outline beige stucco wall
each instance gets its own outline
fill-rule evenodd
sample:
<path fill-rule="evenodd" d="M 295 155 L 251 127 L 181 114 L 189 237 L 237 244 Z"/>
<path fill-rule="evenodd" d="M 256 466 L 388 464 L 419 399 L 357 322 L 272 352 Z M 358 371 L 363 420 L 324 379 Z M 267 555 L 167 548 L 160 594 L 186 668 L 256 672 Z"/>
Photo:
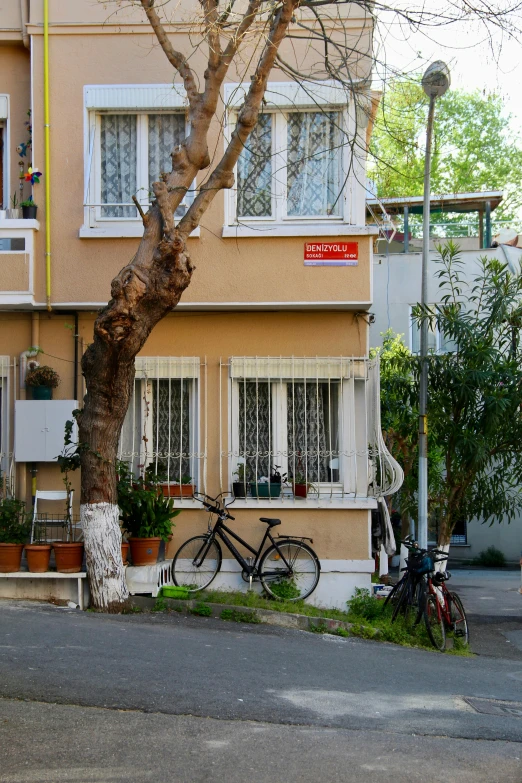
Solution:
<path fill-rule="evenodd" d="M 29 266 L 30 256 L 26 253 L 2 253 L 0 256 L 0 291 L 28 291 L 30 286 Z"/>
<path fill-rule="evenodd" d="M 302 535 L 313 539 L 312 546 L 321 560 L 364 560 L 370 558 L 368 530 L 368 510 L 336 510 L 282 509 L 270 511 L 270 509 L 241 509 L 232 507 L 231 512 L 236 520 L 229 523 L 230 527 L 255 548 L 263 537 L 266 525 L 258 520 L 260 516 L 280 518 L 282 523 L 274 532 L 281 535 Z M 185 509 L 174 521 L 173 538 L 166 548 L 166 557 L 172 557 L 183 542 L 191 536 L 205 532 L 207 528 L 208 515 L 198 510 L 193 511 Z M 228 550 L 224 550 L 224 557 L 231 557 Z M 238 545 L 238 549 L 245 554 L 249 554 Z"/>
<path fill-rule="evenodd" d="M 78 232 L 84 221 L 84 120 L 83 89 L 85 84 L 140 84 L 171 83 L 173 76 L 172 68 L 144 24 L 139 34 L 115 34 L 113 28 L 50 28 L 50 75 L 52 226 L 52 301 L 56 303 L 75 302 L 104 303 L 109 297 L 111 278 L 133 257 L 139 239 L 78 239 Z M 346 226 L 338 239 L 359 241 L 359 266 L 339 268 L 305 268 L 303 264 L 304 242 L 322 239 L 314 236 L 282 238 L 271 237 L 222 239 L 225 194 L 221 192 L 202 219 L 200 237 L 189 239 L 189 249 L 197 268 L 191 286 L 183 298 L 183 303 L 280 302 L 284 291 L 284 300 L 290 302 L 370 302 L 370 238 L 362 236 L 350 237 Z M 38 28 L 30 27 L 33 33 L 34 79 L 34 158 L 37 165 L 43 167 L 43 79 L 41 65 L 43 61 L 43 39 Z M 36 302 L 45 303 L 44 225 L 43 188 L 41 184 L 35 188 L 35 200 L 39 203 L 41 228 L 36 238 Z M 53 9 L 57 21 L 72 22 L 77 15 L 66 2 Z M 224 144 L 217 121 L 210 134 L 209 147 L 218 154 Z M 204 71 L 203 53 L 199 51 L 191 61 L 200 72 Z M 245 74 L 231 71 L 230 81 L 244 80 Z M 289 79 L 276 69 L 271 77 L 273 81 Z M 173 35 L 173 40 L 183 46 L 187 38 Z M 100 7 L 91 11 L 99 23 Z M 81 3 L 84 10 L 91 4 Z M 130 33 L 132 28 L 121 28 Z"/>
<path fill-rule="evenodd" d="M 15 193 L 19 198 L 19 170 L 18 163 L 20 159 L 15 147 L 22 142 L 26 142 L 28 138 L 28 131 L 24 123 L 29 120 L 27 113 L 31 106 L 30 85 L 30 58 L 28 50 L 20 44 L 0 46 L 0 94 L 6 94 L 10 95 L 9 122 L 10 181 L 8 191 L 5 195 L 4 208 L 10 207 L 10 198 Z M 26 170 L 31 159 L 29 154 L 24 160 Z M 26 186 L 26 198 L 30 192 Z M 0 19 L 3 12 L 0 7 Z"/>

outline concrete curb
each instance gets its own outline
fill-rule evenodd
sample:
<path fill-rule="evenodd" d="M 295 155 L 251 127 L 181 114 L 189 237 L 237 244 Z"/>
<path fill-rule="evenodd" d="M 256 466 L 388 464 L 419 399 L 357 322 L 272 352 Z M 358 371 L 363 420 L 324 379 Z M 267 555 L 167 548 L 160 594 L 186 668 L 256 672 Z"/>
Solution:
<path fill-rule="evenodd" d="M 270 625 L 313 632 L 334 632 L 340 629 L 349 632 L 352 627 L 351 623 L 324 617 L 317 617 L 235 605 L 209 603 L 202 600 L 186 600 L 162 598 L 167 608 L 187 614 L 207 616 L 220 619 L 242 622 L 260 623 Z M 131 605 L 143 609 L 152 609 L 155 605 L 157 599 L 140 596 L 131 596 Z M 211 610 L 208 615 L 197 610 L 203 605 Z"/>

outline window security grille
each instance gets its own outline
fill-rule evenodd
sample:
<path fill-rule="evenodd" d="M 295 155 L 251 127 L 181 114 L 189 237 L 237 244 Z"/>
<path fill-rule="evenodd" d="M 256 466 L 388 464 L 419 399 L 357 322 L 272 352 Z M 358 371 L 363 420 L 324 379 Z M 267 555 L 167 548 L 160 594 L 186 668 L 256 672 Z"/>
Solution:
<path fill-rule="evenodd" d="M 136 476 L 149 468 L 164 478 L 166 483 L 192 483 L 203 491 L 206 483 L 206 449 L 201 450 L 200 444 L 206 431 L 206 363 L 201 363 L 200 357 L 137 357 L 136 362 L 136 372 L 134 392 L 122 430 L 120 444 L 119 459 L 129 463 Z"/>
<path fill-rule="evenodd" d="M 294 484 L 307 484 L 309 497 L 367 496 L 371 494 L 385 494 L 398 483 L 400 469 L 388 453 L 377 429 L 380 425 L 380 408 L 369 404 L 369 394 L 379 390 L 370 380 L 378 370 L 378 365 L 365 359 L 337 357 L 232 357 L 228 362 L 222 363 L 222 402 L 228 398 L 223 389 L 230 382 L 229 448 L 225 448 L 225 434 L 221 426 L 221 490 L 234 479 L 233 474 L 244 465 L 244 484 L 247 491 L 254 484 L 268 480 L 276 468 L 288 477 L 282 492 L 283 497 L 292 498 Z"/>
<path fill-rule="evenodd" d="M 342 111 L 291 111 L 266 113 L 261 115 L 237 163 L 237 219 L 274 218 L 341 217 L 343 202 L 341 197 L 343 144 L 345 144 Z"/>

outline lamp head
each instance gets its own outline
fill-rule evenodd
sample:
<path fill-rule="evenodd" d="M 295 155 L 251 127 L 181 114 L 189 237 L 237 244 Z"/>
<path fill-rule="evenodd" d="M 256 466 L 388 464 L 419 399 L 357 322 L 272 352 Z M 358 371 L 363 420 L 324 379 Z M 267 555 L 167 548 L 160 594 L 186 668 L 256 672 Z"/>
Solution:
<path fill-rule="evenodd" d="M 427 96 L 431 98 L 437 98 L 442 96 L 449 89 L 451 82 L 449 68 L 443 61 L 436 61 L 429 65 L 422 78 L 422 87 Z"/>

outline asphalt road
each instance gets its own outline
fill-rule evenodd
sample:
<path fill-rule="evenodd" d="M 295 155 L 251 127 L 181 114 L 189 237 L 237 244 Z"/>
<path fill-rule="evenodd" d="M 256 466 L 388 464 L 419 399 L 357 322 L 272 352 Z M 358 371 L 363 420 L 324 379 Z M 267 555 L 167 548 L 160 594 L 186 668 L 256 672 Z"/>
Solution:
<path fill-rule="evenodd" d="M 56 781 L 222 781 L 273 781 L 344 780 L 378 783 L 400 777 L 408 781 L 496 781 L 522 783 L 522 709 L 493 715 L 475 711 L 464 697 L 522 702 L 522 661 L 487 657 L 463 658 L 375 643 L 258 626 L 232 625 L 216 620 L 166 615 L 103 616 L 44 605 L 2 601 L 0 605 L 0 735 L 0 782 L 5 783 Z"/>

